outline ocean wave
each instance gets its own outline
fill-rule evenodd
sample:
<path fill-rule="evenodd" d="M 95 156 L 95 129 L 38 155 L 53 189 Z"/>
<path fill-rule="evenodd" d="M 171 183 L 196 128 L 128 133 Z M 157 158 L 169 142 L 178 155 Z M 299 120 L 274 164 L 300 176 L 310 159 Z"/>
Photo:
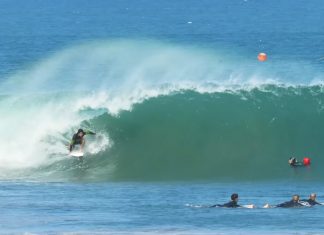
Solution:
<path fill-rule="evenodd" d="M 3 173 L 0 177 L 47 177 L 65 179 L 118 180 L 170 180 L 231 178 L 235 179 L 295 177 L 287 165 L 287 160 L 292 154 L 299 157 L 310 156 L 316 162 L 321 162 L 323 132 L 321 124 L 323 112 L 323 87 L 319 76 L 314 80 L 305 84 L 292 81 L 270 70 L 272 65 L 260 68 L 250 61 L 239 63 L 222 52 L 217 53 L 190 47 L 183 47 L 155 42 L 133 41 L 102 41 L 69 48 L 35 64 L 32 68 L 4 80 L 0 85 L 1 94 L 0 101 L 0 167 Z M 98 132 L 97 137 L 87 137 L 88 155 L 82 166 L 67 157 L 66 147 L 72 135 L 80 126 Z M 321 175 L 315 164 L 312 175 Z M 301 170 L 302 177 L 308 177 L 308 172 Z"/>

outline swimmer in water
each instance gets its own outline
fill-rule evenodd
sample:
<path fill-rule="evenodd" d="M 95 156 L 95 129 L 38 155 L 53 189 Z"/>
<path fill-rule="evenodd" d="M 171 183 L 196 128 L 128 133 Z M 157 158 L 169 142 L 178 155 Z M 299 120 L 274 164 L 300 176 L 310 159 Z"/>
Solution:
<path fill-rule="evenodd" d="M 231 200 L 227 203 L 223 204 L 217 204 L 209 207 L 221 207 L 232 208 L 243 207 L 239 205 L 238 204 L 238 199 L 239 201 L 238 195 L 237 193 L 233 193 L 231 196 Z"/>
<path fill-rule="evenodd" d="M 316 201 L 316 197 L 317 197 L 316 193 L 311 193 L 309 199 L 307 200 L 301 200 L 302 202 L 306 202 L 310 205 L 312 206 L 317 205 L 323 205 L 323 204 Z"/>
<path fill-rule="evenodd" d="M 264 205 L 263 208 L 274 208 L 278 207 L 285 208 L 293 208 L 306 206 L 310 206 L 309 204 L 302 201 L 300 201 L 300 199 L 299 195 L 295 194 L 297 195 L 293 195 L 292 200 L 286 202 L 273 206 L 272 206 L 268 204 Z"/>
<path fill-rule="evenodd" d="M 305 166 L 304 165 L 302 162 L 296 161 L 298 160 L 294 157 L 291 157 L 288 161 L 289 165 L 293 167 L 301 166 Z"/>

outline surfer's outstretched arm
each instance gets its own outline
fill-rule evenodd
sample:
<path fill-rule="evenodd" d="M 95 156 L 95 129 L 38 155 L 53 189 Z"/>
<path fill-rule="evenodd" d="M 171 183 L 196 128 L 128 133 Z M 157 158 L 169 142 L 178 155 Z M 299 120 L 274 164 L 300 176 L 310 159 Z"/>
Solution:
<path fill-rule="evenodd" d="M 96 135 L 96 133 L 89 130 L 87 130 L 83 133 L 91 135 Z"/>

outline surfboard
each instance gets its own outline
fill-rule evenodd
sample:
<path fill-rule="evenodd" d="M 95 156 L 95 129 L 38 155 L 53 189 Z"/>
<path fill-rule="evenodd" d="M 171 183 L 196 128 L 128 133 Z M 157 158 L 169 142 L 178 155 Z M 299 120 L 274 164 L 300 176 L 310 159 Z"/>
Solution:
<path fill-rule="evenodd" d="M 250 205 L 242 205 L 242 207 L 250 209 L 253 209 L 257 207 L 253 204 L 248 204 Z"/>
<path fill-rule="evenodd" d="M 69 155 L 69 156 L 76 157 L 83 157 L 84 155 L 84 153 L 80 151 L 72 151 Z"/>

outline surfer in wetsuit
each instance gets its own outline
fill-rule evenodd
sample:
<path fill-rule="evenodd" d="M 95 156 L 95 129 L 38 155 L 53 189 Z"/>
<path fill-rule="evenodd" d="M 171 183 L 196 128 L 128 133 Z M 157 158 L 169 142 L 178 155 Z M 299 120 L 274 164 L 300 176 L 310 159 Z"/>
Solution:
<path fill-rule="evenodd" d="M 231 196 L 231 201 L 227 202 L 229 203 L 221 204 L 217 204 L 209 207 L 221 207 L 232 208 L 243 207 L 239 205 L 238 204 L 238 195 L 237 193 L 233 193 Z"/>
<path fill-rule="evenodd" d="M 268 204 L 265 205 L 264 208 L 271 208 L 275 207 L 288 208 L 293 208 L 306 206 L 310 206 L 309 204 L 299 200 L 299 195 L 293 195 L 292 200 L 279 204 L 275 206 L 271 206 Z"/>
<path fill-rule="evenodd" d="M 312 206 L 317 205 L 324 205 L 316 201 L 316 199 L 317 195 L 315 193 L 311 193 L 309 199 L 307 200 L 301 200 L 302 202 L 306 202 L 310 205 Z"/>
<path fill-rule="evenodd" d="M 69 146 L 70 153 L 72 151 L 75 146 L 75 145 L 79 145 L 81 146 L 81 150 L 82 152 L 85 142 L 84 137 L 86 134 L 95 135 L 95 133 L 90 131 L 84 131 L 83 129 L 79 129 L 73 136 Z"/>
<path fill-rule="evenodd" d="M 288 161 L 289 165 L 293 167 L 301 166 L 305 166 L 304 165 L 302 162 L 298 162 L 296 158 L 295 157 L 291 157 Z"/>

